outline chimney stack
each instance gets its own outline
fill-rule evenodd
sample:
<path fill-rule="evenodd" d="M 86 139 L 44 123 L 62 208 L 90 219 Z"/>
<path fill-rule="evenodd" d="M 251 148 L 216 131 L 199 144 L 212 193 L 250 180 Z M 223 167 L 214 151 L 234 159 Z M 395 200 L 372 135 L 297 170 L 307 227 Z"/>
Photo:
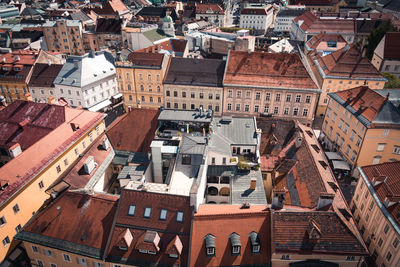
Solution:
<path fill-rule="evenodd" d="M 283 208 L 285 198 L 286 190 L 284 189 L 281 190 L 273 189 L 272 196 L 272 209 L 274 209 L 279 210 Z"/>

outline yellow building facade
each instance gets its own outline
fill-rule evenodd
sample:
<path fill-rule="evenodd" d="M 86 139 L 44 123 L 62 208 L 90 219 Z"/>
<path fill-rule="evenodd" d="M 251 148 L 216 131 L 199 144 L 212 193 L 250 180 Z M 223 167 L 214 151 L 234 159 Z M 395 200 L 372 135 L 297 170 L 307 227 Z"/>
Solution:
<path fill-rule="evenodd" d="M 400 120 L 396 120 L 396 116 L 400 116 L 398 108 L 393 105 L 390 100 L 379 94 L 380 90 L 375 91 L 363 86 L 331 94 L 324 120 L 322 125 L 323 139 L 329 150 L 337 150 L 353 167 L 362 166 L 400 160 Z M 393 117 L 387 115 L 391 113 Z"/>
<path fill-rule="evenodd" d="M 1 221 L 0 230 L 0 238 L 2 241 L 2 246 L 0 246 L 0 263 L 4 260 L 7 254 L 16 246 L 18 242 L 13 242 L 13 238 L 30 219 L 42 206 L 50 196 L 45 190 L 64 174 L 64 172 L 79 159 L 81 154 L 85 152 L 86 148 L 100 135 L 105 131 L 104 115 L 99 113 L 94 113 L 82 110 L 76 110 L 71 108 L 59 107 L 60 108 L 65 108 L 65 122 L 53 130 L 41 139 L 23 151 L 0 168 L 0 172 L 2 189 L 0 193 L 0 215 Z M 71 127 L 79 127 L 74 129 Z"/>
<path fill-rule="evenodd" d="M 169 63 L 169 57 L 162 54 L 142 53 L 131 53 L 136 54 L 126 61 L 122 61 L 116 62 L 116 69 L 119 88 L 120 91 L 123 95 L 125 109 L 134 108 L 140 108 L 157 109 L 164 105 L 164 98 L 163 81 L 165 73 Z"/>

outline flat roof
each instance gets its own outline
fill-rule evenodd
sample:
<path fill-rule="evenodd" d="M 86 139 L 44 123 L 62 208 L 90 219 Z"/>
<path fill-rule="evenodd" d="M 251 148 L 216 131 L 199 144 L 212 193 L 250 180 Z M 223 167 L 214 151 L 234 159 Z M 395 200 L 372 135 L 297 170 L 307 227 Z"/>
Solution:
<path fill-rule="evenodd" d="M 212 118 L 211 117 L 207 117 L 207 112 L 203 111 L 201 117 L 199 111 L 178 110 L 170 110 L 166 109 L 161 111 L 159 116 L 158 119 L 160 121 L 174 121 L 195 122 L 199 122 L 210 123 Z"/>

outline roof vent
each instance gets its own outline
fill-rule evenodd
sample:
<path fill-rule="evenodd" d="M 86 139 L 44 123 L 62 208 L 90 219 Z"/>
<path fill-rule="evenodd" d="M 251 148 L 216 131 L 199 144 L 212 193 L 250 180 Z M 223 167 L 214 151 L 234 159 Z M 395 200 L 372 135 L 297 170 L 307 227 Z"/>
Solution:
<path fill-rule="evenodd" d="M 246 202 L 243 203 L 241 207 L 241 209 L 249 209 L 250 207 L 250 203 L 246 201 Z"/>
<path fill-rule="evenodd" d="M 22 151 L 21 147 L 19 143 L 16 143 L 10 147 L 8 151 L 11 158 L 15 158 L 16 157 L 20 154 L 22 153 Z"/>
<path fill-rule="evenodd" d="M 83 167 L 86 174 L 91 174 L 95 167 L 95 163 L 94 158 L 93 156 L 89 156 L 85 161 Z"/>
<path fill-rule="evenodd" d="M 80 128 L 79 124 L 75 123 L 71 123 L 72 130 L 75 131 L 79 130 Z"/>

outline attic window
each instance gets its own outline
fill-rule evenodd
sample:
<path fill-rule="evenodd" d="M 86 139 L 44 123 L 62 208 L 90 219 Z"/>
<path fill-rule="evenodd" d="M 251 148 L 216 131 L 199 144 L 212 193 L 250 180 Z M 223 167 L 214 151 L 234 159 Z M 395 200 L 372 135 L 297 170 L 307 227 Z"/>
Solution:
<path fill-rule="evenodd" d="M 151 214 L 151 207 L 146 207 L 144 213 L 144 217 L 146 218 L 150 218 Z"/>
<path fill-rule="evenodd" d="M 240 237 L 241 236 L 236 233 L 232 233 L 229 237 L 230 239 L 232 250 L 232 255 L 240 255 L 241 248 Z"/>
<path fill-rule="evenodd" d="M 131 205 L 129 206 L 128 215 L 130 216 L 134 216 L 135 215 L 135 211 L 136 207 L 135 205 Z"/>
<path fill-rule="evenodd" d="M 215 236 L 211 235 L 212 234 L 208 234 L 204 237 L 206 250 L 206 255 L 209 257 L 214 257 L 215 255 Z"/>
<path fill-rule="evenodd" d="M 324 162 L 326 161 L 319 161 L 319 162 L 324 169 L 325 169 L 329 166 Z"/>
<path fill-rule="evenodd" d="M 318 153 L 320 152 L 320 148 L 315 144 L 313 144 L 311 145 L 314 150 Z"/>
<path fill-rule="evenodd" d="M 311 137 L 313 137 L 313 133 L 309 130 L 306 130 L 306 133 Z"/>
<path fill-rule="evenodd" d="M 260 243 L 258 235 L 258 233 L 254 232 L 254 231 L 250 233 L 249 236 L 251 243 L 252 249 L 252 253 L 254 254 L 258 254 L 260 251 Z"/>

